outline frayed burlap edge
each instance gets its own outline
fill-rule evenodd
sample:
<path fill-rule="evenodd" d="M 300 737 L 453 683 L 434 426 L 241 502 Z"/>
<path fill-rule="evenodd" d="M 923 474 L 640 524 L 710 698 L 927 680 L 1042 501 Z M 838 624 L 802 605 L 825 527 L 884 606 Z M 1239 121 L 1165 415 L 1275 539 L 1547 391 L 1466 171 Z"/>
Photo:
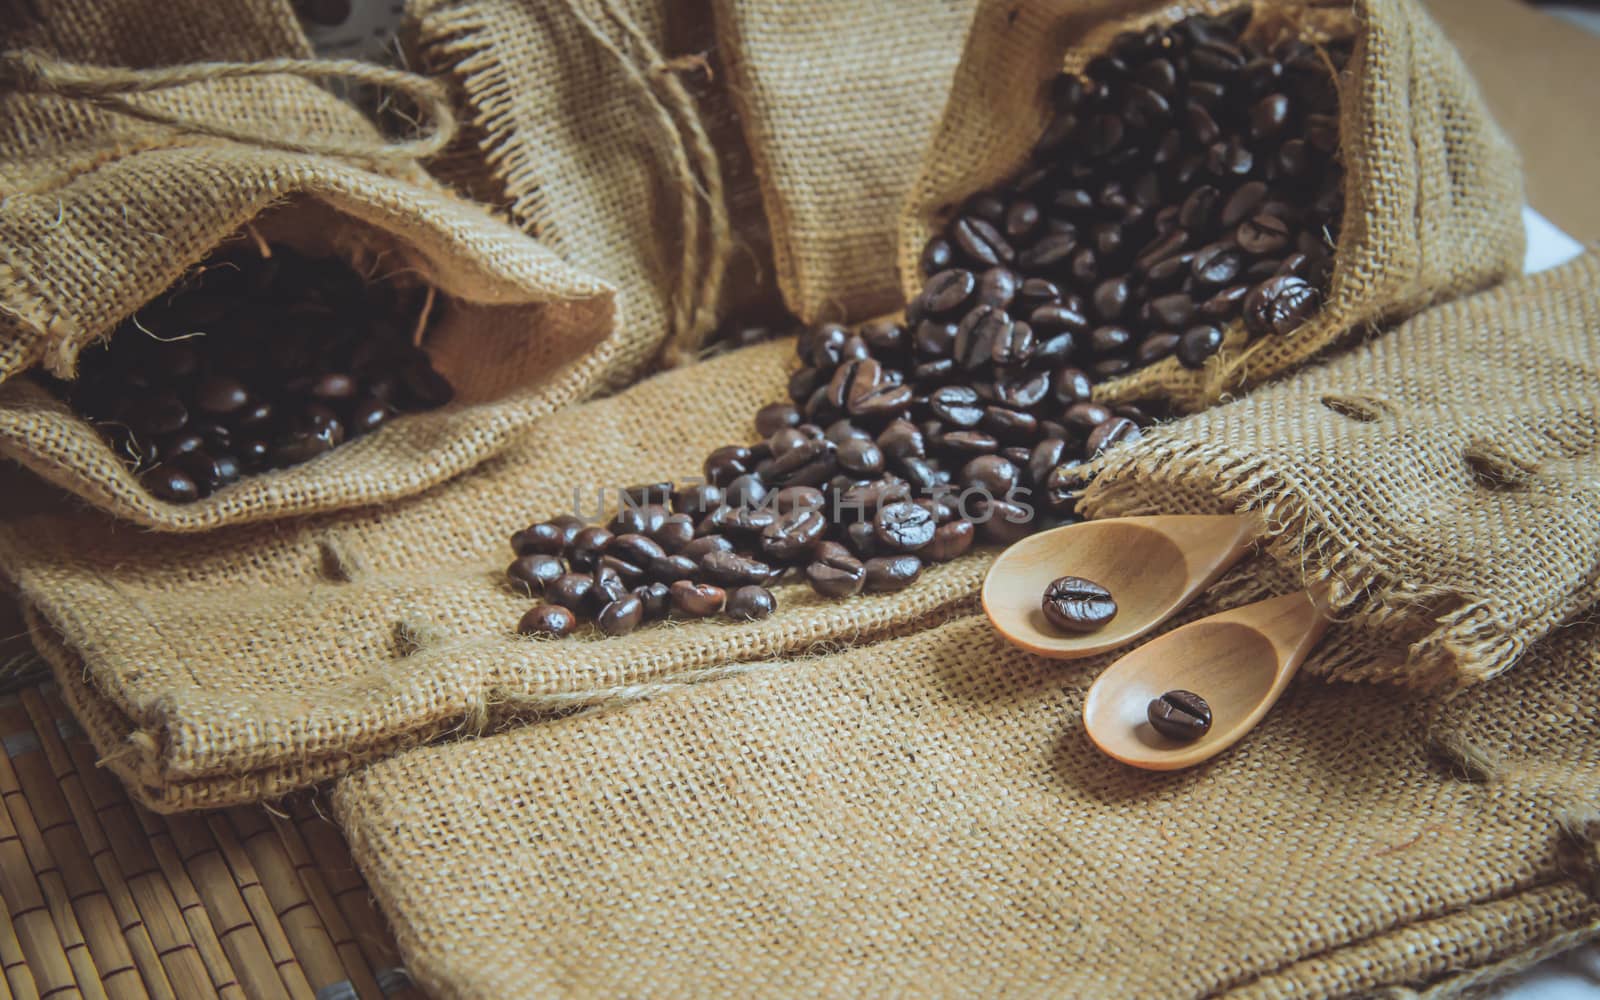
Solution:
<path fill-rule="evenodd" d="M 625 357 L 610 381 L 620 387 L 659 345 L 659 361 L 669 368 L 693 362 L 717 326 L 717 311 L 734 244 L 719 160 L 692 96 L 675 74 L 685 67 L 664 58 L 615 0 L 598 0 L 599 19 L 585 10 L 586 0 L 564 0 L 564 5 L 600 47 L 610 54 L 635 86 L 644 109 L 642 118 L 654 122 L 664 138 L 679 200 L 682 259 L 668 311 L 670 327 L 661 345 L 651 344 L 643 358 Z M 533 162 L 520 145 L 507 108 L 518 86 L 495 51 L 494 28 L 476 8 L 447 10 L 445 2 L 408 4 L 404 34 L 410 47 L 431 71 L 453 76 L 465 106 L 469 134 L 478 144 L 475 157 L 448 157 L 444 162 L 470 165 L 469 185 L 483 186 L 488 180 L 509 199 L 504 209 L 518 227 L 560 248 L 567 239 L 582 240 L 586 234 L 563 234 L 553 220 Z M 622 36 L 614 37 L 601 22 L 609 22 Z"/>
<path fill-rule="evenodd" d="M 901 620 L 889 620 L 850 634 L 818 638 L 794 651 L 731 657 L 723 661 L 698 659 L 675 671 L 636 681 L 575 690 L 523 691 L 504 685 L 490 685 L 466 694 L 458 705 L 447 707 L 442 717 L 415 720 L 371 739 L 321 751 L 310 749 L 257 766 L 240 766 L 196 774 L 177 770 L 169 728 L 177 719 L 166 705 L 149 705 L 136 717 L 96 688 L 85 664 L 40 610 L 24 599 L 20 608 L 34 646 L 59 683 L 64 699 L 81 723 L 103 765 L 122 780 L 137 801 L 156 812 L 167 813 L 229 806 L 269 799 L 321 783 L 407 749 L 452 736 L 473 738 L 511 727 L 574 714 L 613 711 L 690 686 L 768 669 L 778 669 L 844 649 L 908 635 L 972 614 L 978 608 L 977 586 L 953 581 L 949 592 Z M 408 639 L 423 649 L 436 641 L 426 620 L 407 624 Z M 970 565 L 979 580 L 988 568 L 988 559 L 972 559 Z"/>
<path fill-rule="evenodd" d="M 1486 601 L 1472 601 L 1448 589 L 1386 575 L 1360 547 L 1339 543 L 1337 532 L 1306 498 L 1300 485 L 1273 468 L 1266 458 L 1236 453 L 1223 444 L 1168 444 L 1158 428 L 1137 447 L 1101 458 L 1095 479 L 1078 507 L 1090 519 L 1169 513 L 1148 498 L 1164 484 L 1204 481 L 1215 500 L 1213 513 L 1254 514 L 1266 525 L 1266 554 L 1308 583 L 1318 585 L 1323 606 L 1335 617 L 1390 638 L 1407 649 L 1402 662 L 1369 662 L 1370 651 L 1354 644 L 1334 647 L 1317 661 L 1331 680 L 1395 682 L 1423 690 L 1438 690 L 1485 681 L 1511 667 L 1527 649 L 1522 635 L 1505 630 L 1505 613 Z M 1418 618 L 1431 619 L 1433 628 L 1422 634 Z"/>

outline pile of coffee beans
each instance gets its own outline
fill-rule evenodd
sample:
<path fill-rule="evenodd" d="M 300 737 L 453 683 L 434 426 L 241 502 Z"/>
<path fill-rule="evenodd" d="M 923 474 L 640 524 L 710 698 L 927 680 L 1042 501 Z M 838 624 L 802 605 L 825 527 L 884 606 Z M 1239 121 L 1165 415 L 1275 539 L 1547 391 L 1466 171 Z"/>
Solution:
<path fill-rule="evenodd" d="M 922 255 L 926 282 L 900 322 L 818 326 L 800 333 L 788 402 L 767 405 L 754 416 L 758 444 L 719 447 L 704 462 L 702 481 L 629 486 L 614 520 L 602 528 L 568 517 L 533 525 L 513 536 L 512 584 L 543 600 L 521 620 L 526 635 L 567 636 L 583 616 L 615 636 L 661 616 L 762 618 L 774 607 L 769 587 L 792 572 L 827 598 L 900 590 L 916 582 L 927 563 L 955 559 L 978 542 L 1009 544 L 1037 530 L 1073 520 L 1084 480 L 1080 465 L 1108 447 L 1135 439 L 1158 413 L 1158 401 L 1108 407 L 1091 400 L 1093 384 L 1172 354 L 1197 367 L 1221 345 L 1224 328 L 1240 317 L 1252 334 L 1287 333 L 1310 314 L 1328 277 L 1330 247 L 1342 197 L 1333 77 L 1349 48 L 1317 49 L 1287 38 L 1264 45 L 1242 37 L 1251 15 L 1247 10 L 1123 36 L 1081 76 L 1062 76 L 1055 87 L 1057 113 L 1026 172 L 1010 185 L 978 195 Z M 1099 599 L 1075 606 L 1101 615 L 1115 605 Z"/>
<path fill-rule="evenodd" d="M 438 408 L 452 400 L 453 390 L 413 340 L 424 292 L 366 280 L 344 260 L 307 258 L 287 246 L 212 258 L 119 327 L 106 345 L 82 352 L 78 379 L 55 386 L 74 408 L 94 422 L 141 476 L 145 488 L 163 501 L 194 502 L 247 474 L 299 464 L 332 449 L 348 439 L 374 431 L 399 414 Z"/>
<path fill-rule="evenodd" d="M 1009 184 L 973 197 L 921 254 L 926 286 L 907 311 L 918 341 L 938 342 L 956 329 L 995 331 L 984 342 L 1008 341 L 1007 356 L 1030 353 L 1076 365 L 1099 381 L 1172 356 L 1187 367 L 1200 367 L 1221 347 L 1224 331 L 1238 319 L 1252 337 L 1291 333 L 1316 310 L 1331 272 L 1331 252 L 1344 204 L 1335 77 L 1350 55 L 1349 42 L 1315 48 L 1292 37 L 1258 39 L 1247 31 L 1252 11 L 1243 8 L 1218 17 L 1199 16 L 1117 37 L 1109 51 L 1088 63 L 1086 76 L 1061 75 L 1053 86 L 1054 117 L 1034 150 L 1031 166 Z"/>

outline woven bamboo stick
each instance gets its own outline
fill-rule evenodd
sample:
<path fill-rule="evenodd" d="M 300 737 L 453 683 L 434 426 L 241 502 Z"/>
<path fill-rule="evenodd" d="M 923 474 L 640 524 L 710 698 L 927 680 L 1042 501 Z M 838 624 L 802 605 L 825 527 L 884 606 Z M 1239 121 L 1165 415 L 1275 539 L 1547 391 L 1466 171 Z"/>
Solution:
<path fill-rule="evenodd" d="M 69 909 L 73 912 L 106 995 L 116 1000 L 143 1000 L 148 996 L 108 897 L 89 859 L 86 847 L 42 748 L 42 738 L 18 697 L 0 698 L 0 733 L 6 734 L 8 757 L 0 761 L 0 789 L 16 815 L 27 809 L 35 825 L 44 857 L 34 859 L 36 871 L 45 882 L 40 864 L 56 866 Z M 19 820 L 19 829 L 26 830 L 27 824 Z M 25 849 L 31 838 L 24 832 Z"/>
<path fill-rule="evenodd" d="M 208 894 L 203 896 L 172 830 L 177 825 L 137 806 L 133 810 L 178 902 L 193 935 L 209 934 L 218 944 L 245 994 L 253 1000 L 288 997 L 271 958 L 229 876 L 214 869 L 222 863 L 213 846 L 208 849 L 189 844 L 197 863 L 193 871 Z"/>
<path fill-rule="evenodd" d="M 183 825 L 193 828 L 197 837 L 204 838 L 208 836 L 232 876 L 236 890 L 253 920 L 287 990 L 292 997 L 314 1000 L 314 990 L 262 884 L 260 875 L 237 839 L 224 814 L 214 811 Z"/>
<path fill-rule="evenodd" d="M 190 919 L 189 899 L 181 900 L 168 882 L 128 799 L 115 779 L 97 767 L 93 751 L 86 742 L 74 740 L 67 745 L 95 817 L 130 890 L 168 976 L 179 998 L 215 995 L 231 1000 L 245 1000 L 245 995 L 202 909 L 197 919 Z"/>
<path fill-rule="evenodd" d="M 19 697 L 38 736 L 53 786 L 50 790 L 58 793 L 68 810 L 81 851 L 81 858 L 96 872 L 121 937 L 129 951 L 144 990 L 155 1000 L 176 1000 L 176 996 L 132 894 L 114 857 L 63 741 L 63 731 L 76 734 L 76 725 L 53 711 L 36 688 L 20 692 Z M 19 767 L 29 796 L 44 799 L 48 792 L 33 789 Z"/>
<path fill-rule="evenodd" d="M 7 907 L 0 906 L 0 966 L 4 971 L 3 979 L 8 994 L 18 998 L 38 998 L 39 992 L 21 947 L 19 939 L 10 917 Z"/>
<path fill-rule="evenodd" d="M 338 924 L 324 916 L 276 831 L 270 823 L 265 809 L 257 805 L 227 810 L 226 820 L 253 864 L 272 907 L 312 987 L 321 995 L 324 990 L 335 992 L 340 983 L 348 983 L 360 997 L 377 997 L 381 995 L 363 956 L 352 941 L 348 949 L 341 949 L 337 935 L 342 931 L 349 938 L 341 916 L 329 905 Z M 211 819 L 214 826 L 223 820 L 219 817 Z"/>
<path fill-rule="evenodd" d="M 24 846 L 8 809 L 0 809 L 0 894 L 5 900 L 22 952 L 42 994 L 49 995 L 76 993 L 76 977 L 40 885 L 26 855 Z"/>
<path fill-rule="evenodd" d="M 342 835 L 336 826 L 317 811 L 310 796 L 301 796 L 283 803 L 290 811 L 290 818 L 274 817 L 274 824 L 303 878 L 319 880 L 325 892 L 343 918 L 373 972 L 373 976 L 384 996 L 396 1000 L 425 1000 L 424 995 L 412 984 L 383 921 L 373 905 L 368 887 L 356 869 Z"/>

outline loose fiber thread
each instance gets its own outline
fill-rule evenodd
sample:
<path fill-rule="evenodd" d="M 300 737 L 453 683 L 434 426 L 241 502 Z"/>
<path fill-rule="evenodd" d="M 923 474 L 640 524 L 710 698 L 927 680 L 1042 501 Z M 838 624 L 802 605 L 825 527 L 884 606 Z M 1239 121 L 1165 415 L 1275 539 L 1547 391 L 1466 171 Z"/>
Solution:
<path fill-rule="evenodd" d="M 205 62 L 142 69 L 98 66 L 66 61 L 30 49 L 0 53 L 0 90 L 53 96 L 86 101 L 144 121 L 172 127 L 188 133 L 299 153 L 366 159 L 419 159 L 439 153 L 455 135 L 456 121 L 445 86 L 438 81 L 402 71 L 353 60 L 281 58 L 251 62 Z M 340 77 L 407 94 L 432 123 L 431 130 L 418 137 L 402 141 L 317 139 L 235 129 L 216 122 L 197 121 L 134 103 L 123 95 L 148 94 L 190 85 L 284 74 L 309 79 Z"/>

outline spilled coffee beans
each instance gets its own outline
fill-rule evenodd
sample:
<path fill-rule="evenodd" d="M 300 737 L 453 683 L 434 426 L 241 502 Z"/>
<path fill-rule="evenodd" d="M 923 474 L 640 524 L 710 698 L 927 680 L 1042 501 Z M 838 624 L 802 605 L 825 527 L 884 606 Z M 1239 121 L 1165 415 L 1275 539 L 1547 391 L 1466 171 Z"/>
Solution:
<path fill-rule="evenodd" d="M 596 573 L 609 567 L 639 600 L 642 618 L 763 617 L 771 608 L 770 588 L 794 573 L 827 599 L 896 591 L 914 584 L 928 564 L 958 558 L 978 543 L 1009 544 L 1037 530 L 1075 520 L 1086 460 L 1137 438 L 1160 413 L 1160 400 L 1110 407 L 1093 401 L 1094 384 L 1172 356 L 1185 367 L 1203 367 L 1236 327 L 1253 337 L 1289 334 L 1314 313 L 1330 275 L 1332 244 L 1343 208 L 1333 69 L 1342 68 L 1351 50 L 1344 42 L 1319 49 L 1276 35 L 1266 45 L 1246 33 L 1251 13 L 1243 10 L 1123 35 L 1081 75 L 1062 75 L 1052 89 L 1055 114 L 1024 169 L 1011 182 L 970 198 L 922 253 L 923 286 L 899 321 L 822 325 L 800 332 L 787 401 L 764 405 L 753 417 L 758 443 L 721 446 L 705 457 L 702 482 L 651 483 L 622 491 L 622 506 L 606 527 L 534 526 L 517 535 L 512 584 L 593 618 L 614 604 L 591 597 Z M 1097 628 L 1116 612 L 1109 593 L 1068 588 L 1052 606 L 1060 628 Z M 529 561 L 532 555 L 552 555 L 561 566 Z"/>
<path fill-rule="evenodd" d="M 1184 690 L 1171 690 L 1150 701 L 1147 710 L 1147 717 L 1150 724 L 1159 734 L 1170 739 L 1188 742 L 1196 739 L 1208 732 L 1212 722 L 1212 713 L 1208 704 L 1200 695 Z"/>
<path fill-rule="evenodd" d="M 423 303 L 415 295 L 384 282 L 370 283 L 342 260 L 308 258 L 285 246 L 271 246 L 269 257 L 253 252 L 213 257 L 119 327 L 107 345 L 82 352 L 79 378 L 53 387 L 100 429 L 153 495 L 169 502 L 194 502 L 248 474 L 299 464 L 380 427 L 399 414 L 435 409 L 451 401 L 453 390 L 410 337 Z"/>

